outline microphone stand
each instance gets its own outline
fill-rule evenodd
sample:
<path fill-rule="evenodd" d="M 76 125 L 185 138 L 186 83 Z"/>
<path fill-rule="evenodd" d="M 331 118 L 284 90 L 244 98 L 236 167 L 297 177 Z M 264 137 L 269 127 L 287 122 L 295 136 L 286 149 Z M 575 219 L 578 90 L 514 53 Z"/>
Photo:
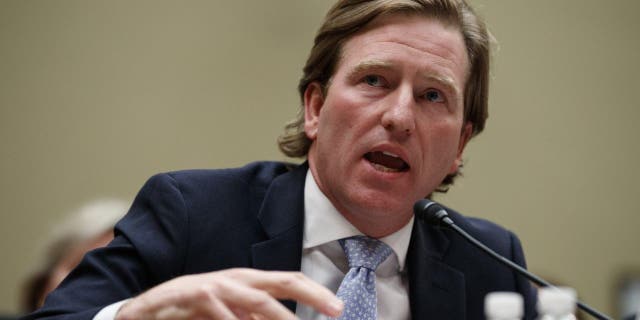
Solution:
<path fill-rule="evenodd" d="M 473 245 L 480 249 L 501 263 L 514 270 L 521 275 L 533 282 L 543 287 L 557 288 L 548 282 L 523 268 L 510 260 L 500 255 L 470 235 L 465 231 L 454 223 L 454 222 L 448 215 L 445 209 L 436 203 L 426 199 L 417 201 L 414 205 L 414 213 L 420 218 L 430 224 L 439 225 L 443 225 L 452 229 Z M 592 316 L 600 320 L 612 320 L 609 317 L 580 301 L 576 300 L 577 306 Z"/>
<path fill-rule="evenodd" d="M 511 268 L 521 275 L 533 282 L 543 287 L 557 288 L 548 282 L 523 268 L 519 265 L 500 255 L 474 238 L 454 223 L 450 224 L 444 224 L 453 229 L 465 239 L 503 264 Z M 612 319 L 602 313 L 580 301 L 576 299 L 577 306 L 592 316 L 600 320 L 610 320 Z"/>

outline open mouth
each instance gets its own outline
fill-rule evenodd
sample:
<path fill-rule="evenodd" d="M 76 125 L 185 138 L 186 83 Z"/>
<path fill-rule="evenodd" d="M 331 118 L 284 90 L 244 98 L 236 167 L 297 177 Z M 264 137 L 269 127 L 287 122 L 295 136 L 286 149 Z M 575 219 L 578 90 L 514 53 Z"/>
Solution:
<path fill-rule="evenodd" d="M 375 151 L 373 152 L 369 152 L 364 155 L 364 158 L 372 164 L 374 168 L 380 171 L 385 172 L 401 172 L 408 171 L 410 167 L 403 159 L 396 155 L 388 152 L 380 151 Z"/>

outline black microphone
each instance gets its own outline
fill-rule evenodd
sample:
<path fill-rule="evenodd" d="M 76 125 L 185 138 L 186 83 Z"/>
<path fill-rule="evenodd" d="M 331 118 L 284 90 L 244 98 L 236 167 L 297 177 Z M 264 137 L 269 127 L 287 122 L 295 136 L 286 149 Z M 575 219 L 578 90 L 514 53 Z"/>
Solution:
<path fill-rule="evenodd" d="M 554 288 L 556 287 L 543 279 L 528 271 L 522 267 L 497 253 L 473 237 L 456 225 L 454 221 L 449 217 L 447 211 L 440 205 L 428 199 L 423 199 L 416 202 L 413 208 L 415 216 L 431 225 L 438 226 L 443 226 L 452 229 L 473 245 L 479 248 L 493 258 L 517 272 L 531 281 L 543 287 L 549 287 Z M 578 307 L 594 317 L 601 320 L 611 320 L 611 318 L 578 300 L 576 302 Z"/>

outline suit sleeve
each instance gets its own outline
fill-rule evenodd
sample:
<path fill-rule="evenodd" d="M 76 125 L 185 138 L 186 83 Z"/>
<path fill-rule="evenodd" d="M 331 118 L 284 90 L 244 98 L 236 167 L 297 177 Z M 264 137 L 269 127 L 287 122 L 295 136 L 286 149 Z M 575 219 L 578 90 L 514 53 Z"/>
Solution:
<path fill-rule="evenodd" d="M 535 309 L 537 298 L 537 294 L 535 288 L 531 284 L 529 280 L 518 274 L 514 270 L 514 274 L 517 291 L 522 295 L 524 301 L 525 313 L 525 319 L 530 320 L 537 318 Z M 516 235 L 510 232 L 509 231 L 512 247 L 511 245 L 513 261 L 524 268 L 526 268 L 526 263 L 523 250 L 520 241 Z"/>
<path fill-rule="evenodd" d="M 169 174 L 160 174 L 149 179 L 138 194 L 129 212 L 116 226 L 114 231 L 115 239 L 106 247 L 97 249 L 87 253 L 80 263 L 54 292 L 48 296 L 43 307 L 23 319 L 90 319 L 104 307 L 118 301 L 132 297 L 151 287 L 181 274 L 188 245 L 188 219 L 184 200 L 178 184 Z"/>

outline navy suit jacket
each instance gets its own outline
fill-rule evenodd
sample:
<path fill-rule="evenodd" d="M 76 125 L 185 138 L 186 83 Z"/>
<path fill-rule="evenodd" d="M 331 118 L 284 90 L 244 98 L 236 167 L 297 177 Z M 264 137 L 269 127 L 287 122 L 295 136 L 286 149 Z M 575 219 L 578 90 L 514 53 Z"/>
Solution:
<path fill-rule="evenodd" d="M 90 319 L 102 308 L 110 304 L 136 295 L 151 287 L 181 275 L 200 273 L 237 267 L 247 267 L 268 270 L 300 271 L 304 212 L 304 184 L 307 167 L 271 162 L 258 162 L 236 169 L 183 171 L 156 175 L 147 181 L 137 196 L 128 214 L 115 227 L 115 238 L 108 246 L 88 253 L 80 264 L 47 299 L 44 307 L 26 319 Z M 528 320 L 533 318 L 534 292 L 528 282 L 482 253 L 449 230 L 431 226 L 416 219 L 412 232 L 407 261 L 411 315 L 413 319 L 484 319 L 483 302 L 486 294 L 493 291 L 516 291 L 524 296 Z M 524 258 L 519 241 L 514 234 L 488 221 L 465 217 L 451 210 L 449 215 L 458 225 L 496 251 L 523 266 Z M 295 311 L 295 302 L 285 300 L 286 306 Z"/>

